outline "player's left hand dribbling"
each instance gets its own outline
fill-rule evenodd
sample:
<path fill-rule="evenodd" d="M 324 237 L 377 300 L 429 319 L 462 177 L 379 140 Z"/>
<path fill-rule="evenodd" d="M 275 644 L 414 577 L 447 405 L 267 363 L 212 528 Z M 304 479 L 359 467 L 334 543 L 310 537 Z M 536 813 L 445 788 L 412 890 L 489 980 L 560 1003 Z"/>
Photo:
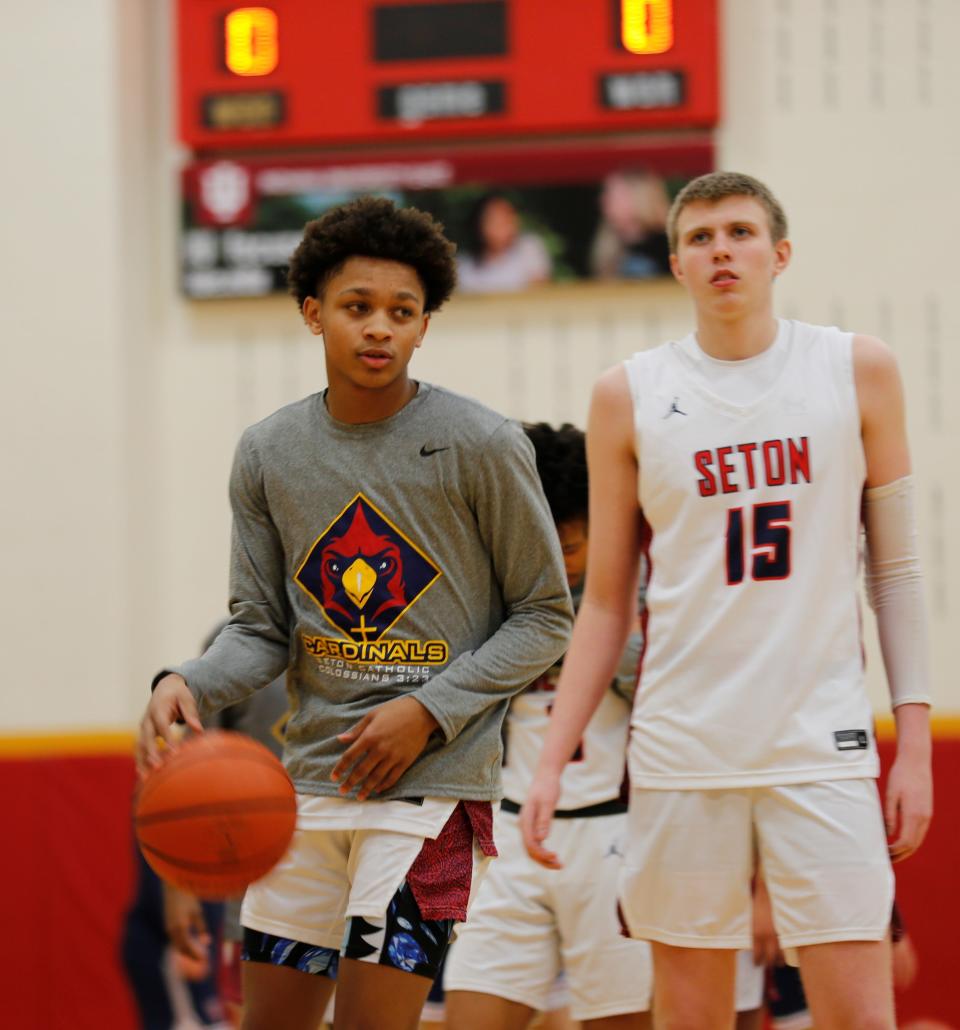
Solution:
<path fill-rule="evenodd" d="M 891 859 L 895 863 L 907 858 L 919 848 L 928 830 L 932 816 L 933 806 L 932 776 L 929 764 L 926 760 L 915 760 L 899 754 L 891 769 L 887 785 L 884 815 L 888 837 L 892 839 L 888 846 Z"/>
<path fill-rule="evenodd" d="M 203 732 L 196 702 L 183 678 L 176 674 L 168 674 L 160 680 L 153 692 L 139 727 L 135 758 L 138 772 L 142 779 L 152 770 L 162 764 L 163 758 L 159 744 L 161 740 L 168 750 L 175 748 L 176 743 L 173 726 L 181 718 L 190 729 L 197 733 Z"/>
<path fill-rule="evenodd" d="M 332 771 L 331 778 L 335 783 L 343 780 L 339 788 L 340 795 L 346 795 L 358 788 L 357 800 L 364 800 L 373 794 L 381 793 L 392 787 L 422 752 L 431 734 L 440 727 L 437 721 L 423 705 L 413 697 L 401 697 L 389 701 L 370 712 L 348 731 L 338 736 L 337 740 L 350 745 Z"/>

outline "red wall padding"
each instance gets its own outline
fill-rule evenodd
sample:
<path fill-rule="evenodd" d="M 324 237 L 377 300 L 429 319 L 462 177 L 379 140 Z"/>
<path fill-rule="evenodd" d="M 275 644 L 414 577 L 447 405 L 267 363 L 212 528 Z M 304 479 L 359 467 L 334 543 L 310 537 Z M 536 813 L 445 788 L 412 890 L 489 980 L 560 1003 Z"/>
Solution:
<path fill-rule="evenodd" d="M 122 916 L 134 888 L 130 812 L 135 776 L 131 760 L 121 757 L 0 760 L 0 793 L 10 817 L 4 824 L 4 845 L 0 851 L 0 914 L 0 1025 L 26 1030 L 134 1030 L 137 1022 L 118 958 Z M 904 916 L 920 955 L 920 970 L 916 985 L 899 999 L 900 1018 L 933 1017 L 960 1026 L 960 991 L 955 982 L 960 902 L 957 861 L 960 850 L 960 822 L 952 814 L 960 781 L 960 738 L 939 739 L 935 747 L 935 774 L 939 810 L 926 844 L 919 854 L 897 868 L 898 894 Z M 886 765 L 893 751 L 887 744 L 882 749 Z"/>
<path fill-rule="evenodd" d="M 895 866 L 898 900 L 907 928 L 915 943 L 919 960 L 918 977 L 913 987 L 898 997 L 899 1022 L 921 1017 L 936 1018 L 960 1028 L 960 984 L 956 979 L 959 954 L 958 931 L 960 924 L 960 821 L 957 817 L 957 797 L 960 792 L 960 737 L 946 737 L 935 740 L 934 761 L 935 817 L 923 847 L 914 856 Z M 891 743 L 880 744 L 884 769 L 889 768 L 894 749 Z"/>
<path fill-rule="evenodd" d="M 1 922 L 0 931 L 0 1025 L 21 1030 L 134 1030 L 137 1023 L 118 957 L 122 914 L 133 892 L 133 844 L 130 814 L 135 775 L 131 759 L 123 757 L 68 758 L 0 761 L 0 795 L 10 818 L 5 821 L 0 859 Z"/>

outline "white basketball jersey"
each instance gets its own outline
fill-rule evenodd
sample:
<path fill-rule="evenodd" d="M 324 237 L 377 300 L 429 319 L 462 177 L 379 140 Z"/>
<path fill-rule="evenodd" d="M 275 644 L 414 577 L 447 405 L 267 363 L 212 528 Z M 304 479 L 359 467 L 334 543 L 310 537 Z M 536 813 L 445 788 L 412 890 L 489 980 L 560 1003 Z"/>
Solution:
<path fill-rule="evenodd" d="M 592 717 L 572 758 L 563 771 L 558 809 L 576 809 L 617 799 L 626 774 L 626 750 L 629 731 L 631 706 L 627 698 L 632 694 L 641 645 L 639 634 L 632 634 L 623 653 L 614 685 L 605 692 L 598 708 Z M 517 803 L 524 802 L 534 776 L 547 732 L 562 664 L 562 659 L 512 700 L 506 718 L 506 746 L 502 778 L 505 797 Z M 580 593 L 574 591 L 575 608 L 579 606 Z"/>
<path fill-rule="evenodd" d="M 864 688 L 858 582 L 861 496 L 866 474 L 852 361 L 852 335 L 837 330 L 781 320 L 777 340 L 779 372 L 753 401 L 733 403 L 718 395 L 688 356 L 694 338 L 637 354 L 626 363 L 634 405 L 641 508 L 649 528 L 646 645 L 633 712 L 629 762 L 633 786 L 672 789 L 740 787 L 878 775 L 871 709 Z"/>
<path fill-rule="evenodd" d="M 573 757 L 564 769 L 561 779 L 561 792 L 557 807 L 561 809 L 575 809 L 617 799 L 626 772 L 625 760 L 630 721 L 630 705 L 623 697 L 608 688 L 588 725 Z M 522 804 L 532 783 L 549 724 L 560 668 L 555 665 L 530 686 L 512 699 L 506 719 L 506 751 L 502 777 L 505 798 Z"/>

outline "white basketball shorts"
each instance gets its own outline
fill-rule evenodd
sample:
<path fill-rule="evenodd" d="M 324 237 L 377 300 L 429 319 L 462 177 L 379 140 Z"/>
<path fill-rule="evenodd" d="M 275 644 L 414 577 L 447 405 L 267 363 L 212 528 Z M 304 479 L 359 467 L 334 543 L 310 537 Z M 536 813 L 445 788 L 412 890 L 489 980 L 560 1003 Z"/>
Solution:
<path fill-rule="evenodd" d="M 457 928 L 457 935 L 448 952 L 444 980 L 445 991 L 463 990 L 495 995 L 540 1010 L 548 1009 L 550 992 L 562 967 L 569 991 L 571 1017 L 578 1021 L 650 1009 L 652 974 L 649 946 L 623 937 L 617 914 L 617 875 L 622 858 L 627 817 L 622 814 L 554 820 L 547 845 L 558 853 L 564 868 L 549 871 L 530 860 L 523 846 L 518 816 L 501 810 L 495 815 L 495 835 L 500 856 L 492 864 L 479 889 L 467 923 Z"/>
<path fill-rule="evenodd" d="M 298 830 L 285 856 L 273 870 L 246 890 L 241 912 L 242 926 L 319 947 L 339 949 L 343 941 L 347 919 L 355 916 L 380 919 L 424 846 L 424 836 L 387 830 Z M 474 843 L 471 894 L 473 894 L 489 861 Z"/>
<path fill-rule="evenodd" d="M 780 786 L 708 790 L 636 789 L 631 793 L 626 856 L 621 872 L 620 899 L 625 919 L 633 937 L 684 947 L 747 949 L 751 943 L 751 882 L 757 852 L 762 863 L 781 945 L 784 949 L 837 941 L 882 940 L 889 929 L 893 896 L 893 881 L 877 787 L 872 779 L 855 779 Z"/>

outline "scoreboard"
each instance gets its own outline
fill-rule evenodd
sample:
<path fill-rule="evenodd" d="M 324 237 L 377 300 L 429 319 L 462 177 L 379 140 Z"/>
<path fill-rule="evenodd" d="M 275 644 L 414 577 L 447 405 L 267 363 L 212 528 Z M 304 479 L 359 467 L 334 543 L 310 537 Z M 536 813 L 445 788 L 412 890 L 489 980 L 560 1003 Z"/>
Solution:
<path fill-rule="evenodd" d="M 254 296 L 284 289 L 287 262 L 307 220 L 349 197 L 372 191 L 431 212 L 459 246 L 469 249 L 474 232 L 471 214 L 482 196 L 493 190 L 507 196 L 528 230 L 549 243 L 554 279 L 589 278 L 595 274 L 590 257 L 606 192 L 641 203 L 658 189 L 671 191 L 714 166 L 712 131 L 719 121 L 718 0 L 260 0 L 176 0 L 178 135 L 191 153 L 182 170 L 181 284 L 188 297 Z"/>
<path fill-rule="evenodd" d="M 179 136 L 195 152 L 284 150 L 427 141 L 470 140 L 709 129 L 718 122 L 718 0 L 272 0 L 256 5 L 217 0 L 177 0 Z"/>

